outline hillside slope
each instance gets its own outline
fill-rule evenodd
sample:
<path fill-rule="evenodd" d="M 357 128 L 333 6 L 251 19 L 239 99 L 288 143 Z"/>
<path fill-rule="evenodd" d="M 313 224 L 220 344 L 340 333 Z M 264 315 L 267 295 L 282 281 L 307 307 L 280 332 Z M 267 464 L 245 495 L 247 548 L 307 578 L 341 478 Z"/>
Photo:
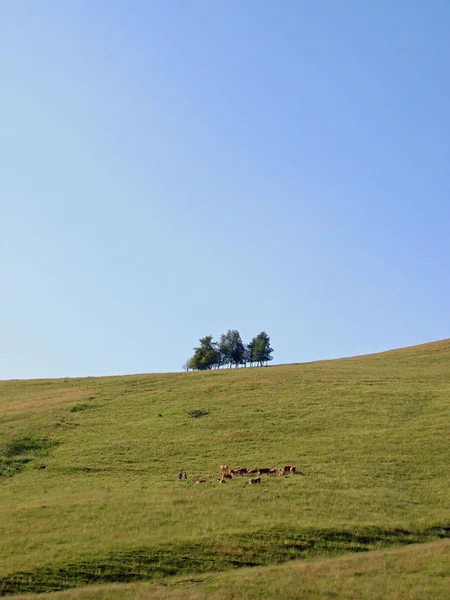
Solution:
<path fill-rule="evenodd" d="M 450 540 L 444 540 L 428 544 L 411 545 L 407 547 L 374 551 L 361 554 L 348 554 L 344 557 L 311 561 L 293 561 L 282 565 L 237 569 L 220 573 L 213 572 L 187 577 L 172 577 L 157 581 L 122 584 L 105 584 L 45 594 L 13 596 L 13 600 L 227 600 L 238 598 L 242 600 L 322 600 L 326 598 L 336 598 L 348 600 L 404 600 L 419 599 L 448 600 L 450 585 Z"/>
<path fill-rule="evenodd" d="M 299 365 L 206 372 L 99 378 L 0 382 L 0 468 L 0 590 L 4 593 L 57 589 L 98 581 L 126 581 L 178 573 L 280 562 L 291 559 L 370 549 L 390 544 L 418 542 L 449 534 L 450 393 L 450 339 L 426 345 L 369 356 Z M 216 482 L 219 465 L 225 462 L 231 466 L 276 467 L 295 463 L 300 473 L 286 477 L 264 476 L 261 486 L 249 486 L 245 478 L 236 477 L 224 486 Z M 177 481 L 178 470 L 188 471 L 188 481 Z M 198 408 L 208 413 L 198 418 L 189 416 Z M 209 479 L 203 486 L 193 483 L 201 476 Z"/>

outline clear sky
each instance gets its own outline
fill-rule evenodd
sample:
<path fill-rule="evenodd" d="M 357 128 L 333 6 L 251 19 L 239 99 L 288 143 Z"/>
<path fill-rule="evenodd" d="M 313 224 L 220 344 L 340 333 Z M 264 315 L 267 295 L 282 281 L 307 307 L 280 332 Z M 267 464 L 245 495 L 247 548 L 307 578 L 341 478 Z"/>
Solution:
<path fill-rule="evenodd" d="M 0 333 L 1 339 L 0 378 L 83 376 L 180 370 L 200 337 L 238 328 L 245 342 L 264 329 L 270 335 L 276 363 L 298 362 L 378 351 L 450 337 L 450 2 L 446 0 L 300 0 L 296 1 L 120 0 L 3 0 L 0 9 Z"/>

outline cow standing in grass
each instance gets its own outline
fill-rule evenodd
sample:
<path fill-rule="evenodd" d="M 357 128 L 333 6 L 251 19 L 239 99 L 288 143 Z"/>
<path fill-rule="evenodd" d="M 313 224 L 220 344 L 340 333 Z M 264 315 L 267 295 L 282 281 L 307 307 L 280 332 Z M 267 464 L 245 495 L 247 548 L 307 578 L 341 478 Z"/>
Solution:
<path fill-rule="evenodd" d="M 261 477 L 255 477 L 257 478 L 252 478 L 248 480 L 248 483 L 252 485 L 259 484 L 261 484 Z"/>
<path fill-rule="evenodd" d="M 247 474 L 248 470 L 247 468 L 243 467 L 239 468 L 233 469 L 232 468 L 231 473 L 235 474 L 244 475 L 242 474 Z"/>

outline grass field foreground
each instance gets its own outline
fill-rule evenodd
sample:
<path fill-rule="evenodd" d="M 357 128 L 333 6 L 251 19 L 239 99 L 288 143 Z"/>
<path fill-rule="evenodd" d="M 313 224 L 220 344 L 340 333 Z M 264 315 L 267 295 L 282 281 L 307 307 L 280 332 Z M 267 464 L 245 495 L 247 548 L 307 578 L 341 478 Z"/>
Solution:
<path fill-rule="evenodd" d="M 25 591 L 41 592 L 94 583 L 160 578 L 176 574 L 223 570 L 238 566 L 262 566 L 293 560 L 376 549 L 390 545 L 430 541 L 449 534 L 450 444 L 449 416 L 450 396 L 450 340 L 376 355 L 298 365 L 193 373 L 97 378 L 0 382 L 0 591 L 4 594 Z M 231 466 L 276 467 L 295 463 L 299 472 L 284 478 L 264 476 L 261 486 L 249 486 L 245 478 L 237 477 L 225 485 L 217 484 L 218 466 L 225 462 Z M 189 473 L 187 482 L 176 480 L 180 469 Z M 209 479 L 203 486 L 194 483 L 199 476 Z"/>
<path fill-rule="evenodd" d="M 384 600 L 388 598 L 411 600 L 448 600 L 450 584 L 450 541 L 445 541 L 409 546 L 405 548 L 377 551 L 314 562 L 293 562 L 277 566 L 246 568 L 224 573 L 211 573 L 183 578 L 171 578 L 151 583 L 119 584 L 90 587 L 48 594 L 12 596 L 11 600 L 229 600 L 254 600 L 258 599 L 279 600 L 322 600 L 326 598 L 338 598 L 344 600 Z"/>

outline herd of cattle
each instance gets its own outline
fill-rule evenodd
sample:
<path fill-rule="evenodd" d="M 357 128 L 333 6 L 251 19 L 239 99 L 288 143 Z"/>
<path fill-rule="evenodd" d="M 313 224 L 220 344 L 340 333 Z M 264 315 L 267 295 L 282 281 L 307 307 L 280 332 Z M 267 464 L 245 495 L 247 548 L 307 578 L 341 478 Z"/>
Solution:
<path fill-rule="evenodd" d="M 249 469 L 244 467 L 233 469 L 229 469 L 228 465 L 220 465 L 221 476 L 216 480 L 220 483 L 226 483 L 227 480 L 231 480 L 236 475 L 252 475 L 256 474 L 260 475 L 265 474 L 278 474 L 282 477 L 287 473 L 296 473 L 296 466 L 290 465 L 285 465 L 282 469 L 274 468 L 259 468 Z M 261 484 L 261 476 L 248 479 L 248 483 L 252 485 Z M 196 480 L 196 484 L 205 483 L 208 479 L 205 478 Z"/>

